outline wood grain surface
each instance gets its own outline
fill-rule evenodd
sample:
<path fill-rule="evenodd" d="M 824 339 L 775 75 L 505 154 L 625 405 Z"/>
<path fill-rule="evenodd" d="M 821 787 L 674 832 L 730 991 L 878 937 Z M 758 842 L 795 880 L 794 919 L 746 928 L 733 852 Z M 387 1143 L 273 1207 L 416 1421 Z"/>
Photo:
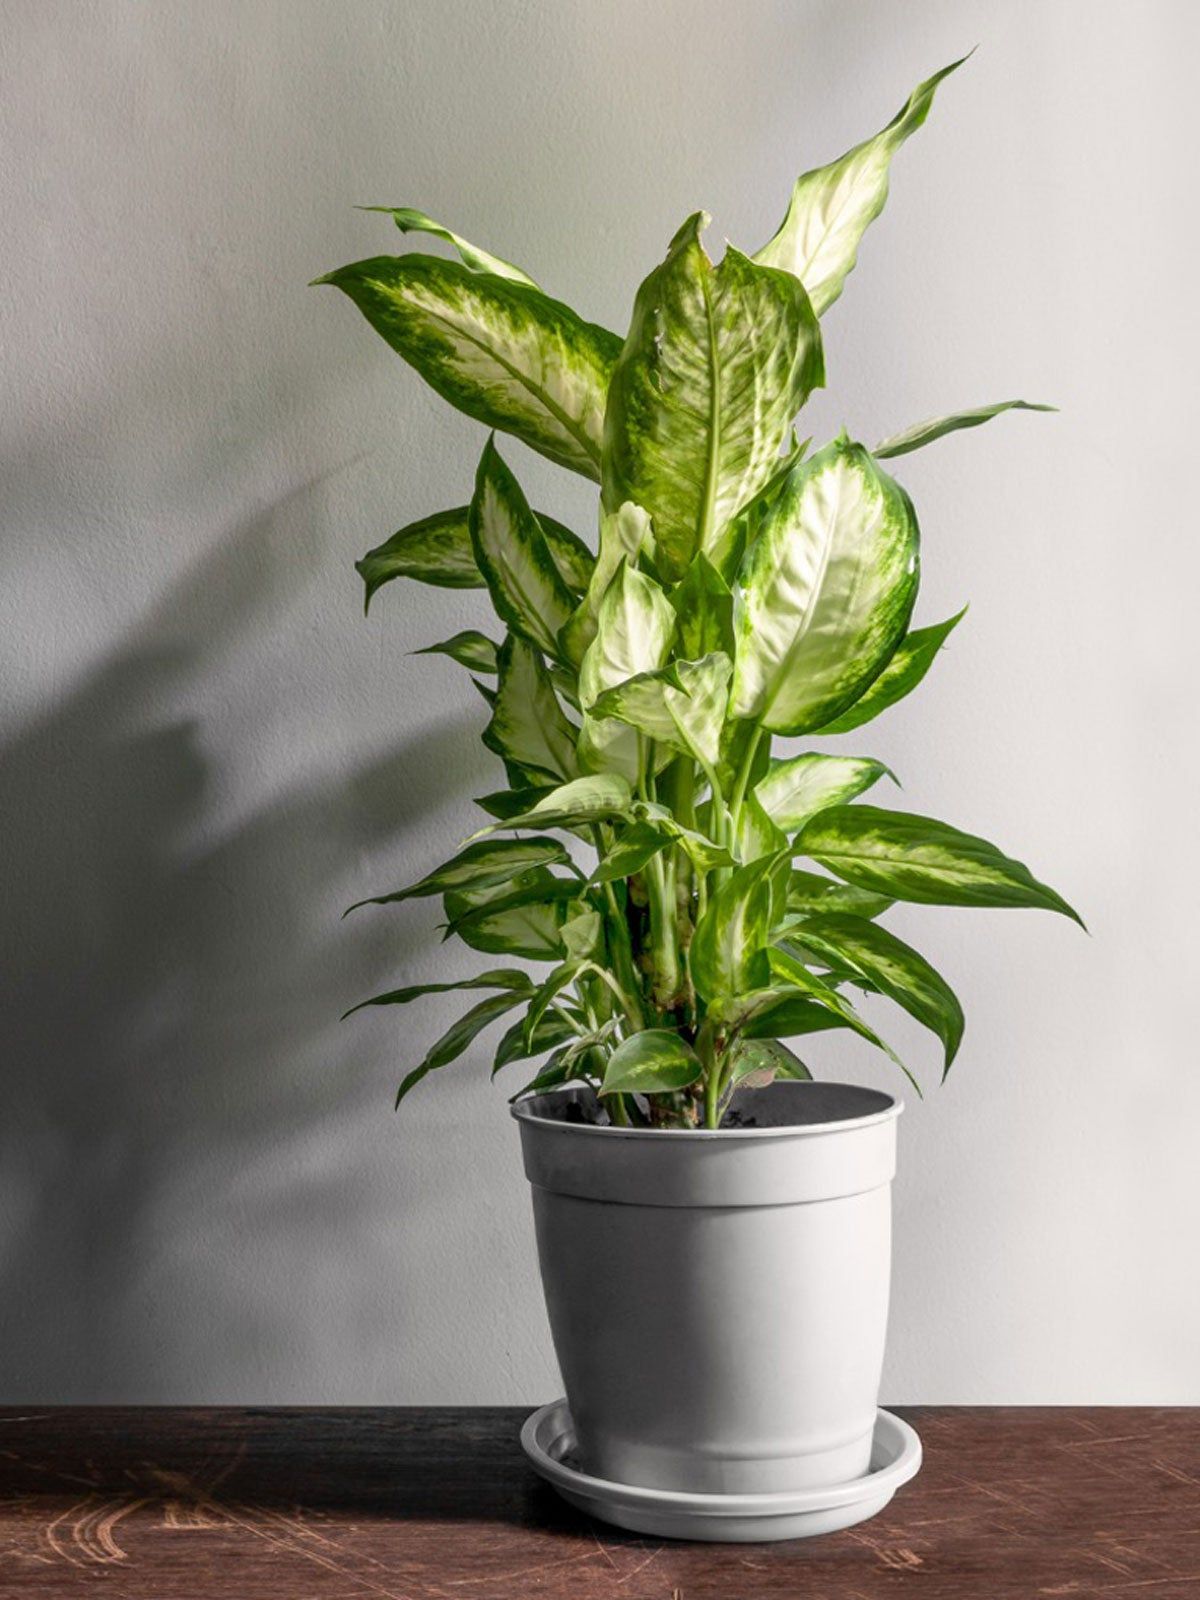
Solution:
<path fill-rule="evenodd" d="M 520 1409 L 16 1409 L 0 1410 L 0 1596 L 32 1600 L 89 1595 L 101 1600 L 491 1600 L 716 1600 L 879 1600 L 901 1594 L 924 1600 L 1032 1600 L 1036 1597 L 1109 1597 L 1113 1600 L 1200 1600 L 1200 1410 L 904 1408 L 925 1443 L 925 1468 L 876 1520 L 844 1533 L 792 1544 L 720 1547 L 647 1540 L 590 1522 L 565 1507 L 530 1471 L 517 1445 Z"/>

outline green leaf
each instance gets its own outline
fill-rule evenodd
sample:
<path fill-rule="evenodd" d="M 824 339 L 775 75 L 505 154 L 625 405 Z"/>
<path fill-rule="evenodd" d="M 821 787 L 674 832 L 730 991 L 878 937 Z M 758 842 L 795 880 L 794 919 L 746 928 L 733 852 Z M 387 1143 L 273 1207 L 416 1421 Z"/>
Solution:
<path fill-rule="evenodd" d="M 678 822 L 667 807 L 655 802 L 647 803 L 638 801 L 634 806 L 635 813 L 649 821 L 662 833 L 684 850 L 697 872 L 706 874 L 714 868 L 735 865 L 734 858 L 726 847 L 716 844 L 706 834 Z"/>
<path fill-rule="evenodd" d="M 559 635 L 562 654 L 572 663 L 579 664 L 596 634 L 601 603 L 623 560 L 628 559 L 635 567 L 642 551 L 653 545 L 649 518 L 645 510 L 627 501 L 614 512 L 601 514 L 598 555 L 590 573 L 585 594 Z"/>
<path fill-rule="evenodd" d="M 452 920 L 448 932 L 456 935 L 472 948 L 489 953 L 509 954 L 534 960 L 559 960 L 563 953 L 560 930 L 568 915 L 567 904 L 578 892 L 579 885 L 576 880 L 551 879 L 524 883 L 511 893 L 499 896 Z"/>
<path fill-rule="evenodd" d="M 395 1103 L 397 1107 L 409 1092 L 432 1071 L 446 1065 L 460 1057 L 481 1032 L 523 1000 L 523 994 L 502 993 L 483 1000 L 455 1022 L 432 1046 L 422 1062 L 404 1078 L 398 1090 Z"/>
<path fill-rule="evenodd" d="M 413 884 L 393 892 L 354 903 L 344 915 L 364 905 L 380 905 L 400 902 L 410 898 L 425 897 L 468 886 L 480 888 L 499 883 L 507 883 L 516 875 L 532 867 L 569 863 L 570 857 L 560 842 L 552 838 L 535 838 L 519 840 L 483 840 L 467 846 L 446 863 Z"/>
<path fill-rule="evenodd" d="M 627 814 L 632 802 L 632 790 L 628 780 L 618 773 L 599 773 L 586 775 L 551 790 L 526 812 L 508 817 L 492 826 L 496 828 L 553 827 L 595 823 Z"/>
<path fill-rule="evenodd" d="M 665 829 L 643 818 L 625 829 L 612 847 L 606 852 L 589 881 L 595 885 L 627 878 L 640 871 L 647 862 L 672 842 L 672 835 Z"/>
<path fill-rule="evenodd" d="M 572 531 L 544 513 L 538 512 L 536 518 L 541 528 L 552 559 L 573 600 L 588 588 L 596 560 L 586 543 Z"/>
<path fill-rule="evenodd" d="M 464 980 L 414 985 L 386 992 L 358 1003 L 343 1014 L 341 1021 L 365 1007 L 407 1004 L 428 994 L 470 989 L 503 989 L 526 994 L 532 992 L 533 984 L 528 974 L 519 969 L 494 969 Z"/>
<path fill-rule="evenodd" d="M 1079 916 L 1058 893 L 1036 880 L 1025 865 L 1002 854 L 992 843 L 930 818 L 859 805 L 832 807 L 813 818 L 796 838 L 798 848 L 846 882 L 899 899 L 920 903 L 970 906 L 1035 907 L 1060 912 L 1083 926 Z"/>
<path fill-rule="evenodd" d="M 811 1081 L 812 1075 L 804 1064 L 792 1051 L 775 1039 L 757 1039 L 739 1038 L 733 1047 L 730 1080 L 730 1087 L 758 1088 L 767 1086 L 777 1078 L 794 1081 Z"/>
<path fill-rule="evenodd" d="M 734 651 L 733 596 L 729 586 L 704 553 L 700 552 L 695 556 L 681 580 L 667 595 L 678 617 L 677 636 L 677 652 L 683 659 L 696 660 L 715 652 L 722 652 L 732 659 Z"/>
<path fill-rule="evenodd" d="M 876 445 L 872 453 L 878 459 L 900 456 L 920 448 L 950 433 L 979 426 L 1000 414 L 1014 409 L 1041 412 L 1056 412 L 1058 408 L 1051 405 L 1012 400 L 923 421 L 900 433 L 887 438 Z"/>
<path fill-rule="evenodd" d="M 581 963 L 578 959 L 568 958 L 558 964 L 536 989 L 530 999 L 528 1009 L 522 1025 L 524 1038 L 532 1054 L 538 1028 L 561 992 L 574 981 L 580 971 Z"/>
<path fill-rule="evenodd" d="M 855 916 L 872 918 L 882 914 L 895 903 L 890 897 L 832 880 L 811 872 L 795 869 L 790 874 L 786 895 L 787 910 L 805 916 L 820 912 L 847 912 Z"/>
<path fill-rule="evenodd" d="M 882 1051 L 904 1072 L 919 1096 L 921 1092 L 917 1081 L 899 1056 L 866 1022 L 847 999 L 828 983 L 809 971 L 797 957 L 784 949 L 776 947 L 770 950 L 768 959 L 771 972 L 796 988 L 806 997 L 824 1007 L 850 1029 Z"/>
<path fill-rule="evenodd" d="M 869 987 L 893 1000 L 942 1041 L 945 1054 L 943 1077 L 947 1074 L 961 1042 L 965 1023 L 961 1005 L 945 980 L 916 950 L 877 924 L 856 916 L 832 914 L 815 916 L 807 920 L 794 936 L 808 952 L 852 977 L 863 979 Z"/>
<path fill-rule="evenodd" d="M 598 614 L 596 635 L 584 654 L 579 673 L 580 702 L 585 716 L 579 747 L 580 761 L 592 771 L 617 771 L 634 783 L 638 775 L 637 736 L 627 728 L 594 719 L 588 714 L 602 692 L 635 675 L 660 668 L 668 657 L 675 626 L 675 614 L 660 586 L 653 579 L 634 569 L 626 558 L 619 567 L 602 600 Z"/>
<path fill-rule="evenodd" d="M 498 1045 L 492 1068 L 493 1079 L 506 1066 L 520 1060 L 525 1060 L 557 1046 L 576 1036 L 569 1020 L 557 1012 L 549 1012 L 541 1018 L 531 1040 L 526 1040 L 525 1018 L 520 1018 L 505 1032 Z"/>
<path fill-rule="evenodd" d="M 612 376 L 606 419 L 602 484 L 606 506 L 632 500 L 651 513 L 658 570 L 666 581 L 681 578 L 697 551 L 713 554 L 740 509 L 772 475 L 796 413 L 824 377 L 820 330 L 806 294 L 794 276 L 758 266 L 731 246 L 715 269 L 699 241 L 708 217 L 697 212 L 678 230 L 665 259 L 638 289 L 629 333 Z"/>
<path fill-rule="evenodd" d="M 556 566 L 539 522 L 532 513 L 518 483 L 489 438 L 479 465 L 469 521 L 471 540 L 479 570 L 484 574 L 496 612 L 510 627 L 550 656 L 558 653 L 557 634 L 576 604 Z"/>
<path fill-rule="evenodd" d="M 412 208 L 401 208 L 382 206 L 364 206 L 356 209 L 390 215 L 401 233 L 420 232 L 437 237 L 452 245 L 458 252 L 466 266 L 477 272 L 493 274 L 537 289 L 536 283 L 518 267 L 476 246 L 420 211 Z"/>
<path fill-rule="evenodd" d="M 423 518 L 403 528 L 354 564 L 365 584 L 364 610 L 369 610 L 370 601 L 380 587 L 397 577 L 408 577 L 433 586 L 463 589 L 484 587 L 484 581 L 476 563 L 468 529 L 468 507 L 460 507 Z"/>
<path fill-rule="evenodd" d="M 699 661 L 677 661 L 658 671 L 641 673 L 615 685 L 597 698 L 591 709 L 592 720 L 618 719 L 646 736 L 701 761 L 704 768 L 712 768 L 718 760 L 720 736 L 725 717 L 732 666 L 728 656 L 715 651 Z"/>
<path fill-rule="evenodd" d="M 746 1038 L 781 1038 L 801 1036 L 816 1032 L 848 1028 L 846 1020 L 815 1001 L 796 996 L 794 992 L 779 987 L 757 992 L 763 1000 L 752 1012 L 744 1027 L 742 1036 Z"/>
<path fill-rule="evenodd" d="M 498 653 L 499 681 L 491 718 L 482 736 L 484 745 L 527 776 L 569 779 L 577 772 L 576 731 L 561 708 L 541 658 L 523 639 L 510 633 Z"/>
<path fill-rule="evenodd" d="M 497 647 L 493 641 L 477 630 L 463 630 L 446 640 L 412 652 L 417 655 L 433 653 L 444 654 L 470 670 L 494 675 L 498 670 Z"/>
<path fill-rule="evenodd" d="M 703 1000 L 710 1002 L 759 986 L 767 969 L 765 950 L 770 934 L 771 888 L 768 874 L 774 863 L 770 857 L 738 867 L 710 898 L 706 909 L 697 924 L 688 956 L 693 984 Z"/>
<path fill-rule="evenodd" d="M 789 842 L 786 833 L 772 820 L 754 794 L 746 796 L 739 811 L 734 848 L 738 861 L 749 863 L 768 855 L 776 857 L 788 851 Z"/>
<path fill-rule="evenodd" d="M 600 1090 L 601 1096 L 615 1093 L 634 1094 L 649 1094 L 679 1091 L 697 1081 L 702 1073 L 701 1062 L 689 1044 L 673 1030 L 653 1029 L 632 1035 L 616 1047 L 609 1059 Z"/>
<path fill-rule="evenodd" d="M 756 785 L 753 792 L 764 809 L 780 829 L 789 834 L 825 807 L 850 800 L 867 789 L 884 776 L 892 776 L 885 764 L 873 759 L 806 753 L 793 758 L 773 761 L 766 776 Z"/>
<path fill-rule="evenodd" d="M 488 814 L 505 822 L 510 818 L 518 817 L 528 812 L 541 800 L 554 793 L 561 785 L 554 783 L 527 785 L 517 789 L 505 789 L 475 799 L 475 803 Z"/>
<path fill-rule="evenodd" d="M 562 1052 L 557 1052 L 531 1081 L 510 1098 L 510 1104 L 528 1094 L 541 1093 L 583 1077 L 586 1069 L 582 1066 L 577 1065 L 575 1057 L 564 1057 Z"/>
<path fill-rule="evenodd" d="M 853 702 L 884 667 L 904 635 L 918 586 L 918 526 L 911 503 L 901 487 L 879 470 L 863 446 L 839 439 L 794 469 L 764 520 L 763 529 L 743 568 L 737 615 L 737 650 L 730 713 L 783 734 L 800 734 L 822 726 Z"/>
<path fill-rule="evenodd" d="M 605 403 L 610 375 L 621 345 L 614 335 L 579 318 L 571 309 L 529 286 L 494 275 L 478 274 L 458 263 L 415 253 L 396 257 L 382 256 L 343 266 L 315 282 L 334 285 L 347 294 L 379 334 L 448 402 L 486 425 L 514 435 L 551 460 L 598 480 Z"/>
<path fill-rule="evenodd" d="M 828 165 L 805 173 L 796 181 L 787 213 L 774 237 L 753 257 L 758 263 L 791 272 L 804 284 L 816 312 L 820 315 L 839 297 L 844 281 L 855 265 L 859 243 L 868 226 L 881 212 L 887 199 L 890 163 L 897 150 L 926 120 L 938 83 L 962 64 L 965 57 L 938 72 L 919 85 L 894 119 L 879 133 Z"/>
<path fill-rule="evenodd" d="M 911 632 L 902 641 L 881 673 L 869 685 L 863 694 L 842 713 L 816 730 L 822 737 L 850 731 L 869 721 L 913 691 L 923 679 L 947 637 L 966 613 L 966 607 L 945 622 Z"/>

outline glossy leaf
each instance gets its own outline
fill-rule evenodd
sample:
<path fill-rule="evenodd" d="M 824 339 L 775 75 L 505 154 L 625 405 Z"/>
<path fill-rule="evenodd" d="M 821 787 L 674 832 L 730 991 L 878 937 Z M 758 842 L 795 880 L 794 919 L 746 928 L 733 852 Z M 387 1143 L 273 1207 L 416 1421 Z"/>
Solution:
<path fill-rule="evenodd" d="M 765 1087 L 777 1079 L 793 1081 L 811 1081 L 812 1075 L 806 1066 L 791 1050 L 775 1039 L 758 1039 L 740 1038 L 733 1047 L 729 1082 L 731 1087 L 756 1088 Z"/>
<path fill-rule="evenodd" d="M 466 266 L 477 272 L 497 275 L 533 288 L 538 288 L 534 280 L 516 266 L 478 247 L 417 209 L 380 206 L 364 206 L 357 209 L 389 215 L 402 233 L 421 232 L 440 238 L 455 248 Z"/>
<path fill-rule="evenodd" d="M 791 758 L 775 761 L 753 791 L 759 802 L 778 827 L 790 834 L 824 807 L 850 800 L 870 787 L 882 777 L 892 775 L 884 764 L 874 759 L 807 753 Z"/>
<path fill-rule="evenodd" d="M 812 819 L 797 837 L 797 847 L 846 882 L 898 899 L 931 904 L 1006 907 L 1035 907 L 1060 912 L 1083 925 L 1077 913 L 1053 890 L 1036 880 L 1025 865 L 1004 855 L 992 843 L 930 818 L 864 806 L 832 807 Z"/>
<path fill-rule="evenodd" d="M 958 614 L 942 623 L 910 632 L 901 642 L 883 670 L 869 685 L 861 696 L 833 720 L 814 731 L 823 736 L 851 731 L 869 721 L 913 691 L 923 679 L 949 634 L 967 612 L 965 606 Z"/>
<path fill-rule="evenodd" d="M 786 902 L 789 912 L 805 916 L 823 912 L 846 912 L 859 917 L 872 918 L 880 915 L 895 903 L 890 897 L 824 877 L 808 871 L 793 869 L 789 877 L 786 894 Z"/>
<path fill-rule="evenodd" d="M 858 246 L 869 224 L 882 212 L 888 193 L 890 163 L 897 150 L 926 120 L 938 83 L 962 64 L 963 57 L 921 83 L 895 117 L 880 133 L 856 146 L 831 164 L 804 173 L 795 184 L 788 210 L 776 234 L 753 258 L 759 263 L 791 272 L 803 283 L 819 316 L 839 297 L 845 280 L 856 263 Z"/>
<path fill-rule="evenodd" d="M 540 655 L 520 637 L 508 635 L 498 657 L 499 680 L 491 718 L 482 736 L 484 745 L 525 776 L 567 780 L 577 773 L 576 732 L 561 708 Z"/>
<path fill-rule="evenodd" d="M 1058 409 L 1051 405 L 1012 400 L 927 420 L 882 441 L 874 447 L 872 454 L 878 459 L 901 456 L 935 441 L 951 433 L 980 426 L 1000 414 L 1012 410 L 1054 412 Z"/>
<path fill-rule="evenodd" d="M 525 284 L 489 274 L 480 274 L 459 263 L 414 253 L 397 257 L 382 256 L 347 265 L 315 281 L 336 286 L 348 295 L 379 334 L 448 402 L 486 425 L 512 434 L 555 462 L 598 480 L 605 403 L 610 375 L 621 343 L 605 330 L 582 320 L 568 307 Z"/>
<path fill-rule="evenodd" d="M 528 810 L 494 824 L 494 828 L 553 827 L 595 823 L 627 814 L 632 802 L 632 790 L 628 780 L 618 773 L 609 772 L 586 775 L 549 791 Z"/>
<path fill-rule="evenodd" d="M 578 665 L 596 634 L 600 609 L 605 595 L 622 562 L 627 559 L 635 566 L 642 551 L 653 544 L 649 518 L 645 510 L 628 501 L 613 512 L 601 514 L 598 555 L 591 570 L 584 595 L 560 633 L 561 652 L 568 661 Z"/>
<path fill-rule="evenodd" d="M 800 734 L 821 726 L 852 703 L 884 667 L 904 634 L 917 592 L 918 527 L 911 503 L 901 487 L 879 470 L 863 447 L 841 438 L 795 469 L 764 519 L 763 529 L 743 568 L 737 612 L 737 649 L 730 713 L 783 734 Z"/>
<path fill-rule="evenodd" d="M 796 278 L 755 264 L 730 246 L 719 267 L 713 267 L 699 240 L 708 217 L 697 212 L 678 230 L 665 259 L 639 288 L 628 336 L 612 376 L 604 437 L 603 492 L 610 508 L 630 499 L 648 510 L 654 525 L 657 569 L 667 582 L 682 577 L 697 551 L 714 552 L 739 510 L 772 474 L 796 413 L 825 376 L 819 328 L 806 294 Z"/>
<path fill-rule="evenodd" d="M 768 874 L 772 863 L 769 858 L 738 867 L 710 898 L 707 908 L 697 924 L 689 952 L 689 962 L 693 985 L 704 1000 L 712 1001 L 759 986 L 767 970 L 766 949 L 770 933 L 771 890 Z"/>
<path fill-rule="evenodd" d="M 568 914 L 566 905 L 580 887 L 574 881 L 554 880 L 549 884 L 544 882 L 524 885 L 510 893 L 489 901 L 452 922 L 450 930 L 472 948 L 483 952 L 513 955 L 534 960 L 558 960 L 562 954 L 560 929 Z"/>
<path fill-rule="evenodd" d="M 920 1096 L 920 1088 L 912 1074 L 898 1055 L 859 1014 L 850 1001 L 827 982 L 808 970 L 798 958 L 785 949 L 775 947 L 769 953 L 769 967 L 775 976 L 798 989 L 802 996 L 825 1008 L 850 1029 L 882 1051 L 902 1070 Z"/>
<path fill-rule="evenodd" d="M 600 1090 L 601 1096 L 615 1093 L 632 1094 L 647 1094 L 677 1091 L 689 1086 L 700 1078 L 702 1071 L 701 1062 L 689 1044 L 675 1031 L 664 1029 L 653 1029 L 631 1035 L 615 1049 L 609 1059 Z"/>
<path fill-rule="evenodd" d="M 579 674 L 580 702 L 585 714 L 579 752 L 582 764 L 593 771 L 618 771 L 633 783 L 638 778 L 638 736 L 619 724 L 594 720 L 588 714 L 602 692 L 636 675 L 662 667 L 668 655 L 675 626 L 675 614 L 659 584 L 624 561 L 607 589 L 599 610 L 596 635 L 585 652 Z"/>
<path fill-rule="evenodd" d="M 553 1049 L 576 1036 L 568 1019 L 557 1012 L 550 1012 L 542 1016 L 531 1039 L 526 1038 L 525 1018 L 520 1018 L 507 1029 L 499 1042 L 493 1062 L 492 1073 L 493 1078 L 506 1066 Z"/>
<path fill-rule="evenodd" d="M 379 1006 L 404 1005 L 430 994 L 473 989 L 499 989 L 522 993 L 532 992 L 533 984 L 528 974 L 520 969 L 492 969 L 467 979 L 414 985 L 385 992 L 358 1003 L 343 1014 L 342 1020 L 364 1008 Z"/>
<path fill-rule="evenodd" d="M 444 641 L 416 650 L 412 654 L 443 654 L 471 670 L 494 675 L 498 670 L 497 647 L 493 641 L 477 630 L 463 630 Z"/>
<path fill-rule="evenodd" d="M 768 855 L 777 857 L 788 850 L 789 843 L 786 833 L 775 823 L 753 793 L 746 796 L 738 814 L 736 836 L 734 842 L 735 853 L 740 862 L 752 862 Z M 772 925 L 776 917 L 772 906 Z"/>
<path fill-rule="evenodd" d="M 649 737 L 700 761 L 707 768 L 715 767 L 719 754 L 719 742 L 728 702 L 728 687 L 732 669 L 729 657 L 716 651 L 699 661 L 677 661 L 657 672 L 645 672 L 615 685 L 597 698 L 590 711 L 594 721 L 617 719 Z"/>
<path fill-rule="evenodd" d="M 715 652 L 722 652 L 732 660 L 734 651 L 733 596 L 729 586 L 704 553 L 700 552 L 693 559 L 679 583 L 669 593 L 668 598 L 677 615 L 677 653 L 681 658 L 694 661 Z"/>
<path fill-rule="evenodd" d="M 560 841 L 537 837 L 515 840 L 489 839 L 470 844 L 441 866 L 409 886 L 383 895 L 362 900 L 349 907 L 347 913 L 367 904 L 378 905 L 400 902 L 411 898 L 426 897 L 469 886 L 479 888 L 498 883 L 505 883 L 532 867 L 566 864 L 570 858 Z"/>
<path fill-rule="evenodd" d="M 895 1002 L 942 1040 L 945 1054 L 943 1076 L 948 1072 L 960 1045 L 965 1024 L 961 1005 L 947 983 L 922 955 L 887 930 L 855 915 L 817 915 L 807 920 L 795 936 L 805 950 L 851 976 L 864 979 L 867 985 Z"/>
<path fill-rule="evenodd" d="M 468 528 L 468 507 L 460 507 L 423 518 L 406 526 L 354 564 L 365 585 L 364 610 L 369 610 L 371 599 L 380 587 L 397 577 L 407 577 L 434 586 L 459 589 L 482 588 L 485 584 L 476 562 Z"/>
<path fill-rule="evenodd" d="M 404 1078 L 397 1093 L 395 1104 L 399 1105 L 409 1092 L 432 1071 L 444 1066 L 459 1058 L 481 1032 L 523 1000 L 522 994 L 502 993 L 481 1001 L 451 1026 L 430 1049 L 421 1063 Z"/>
<path fill-rule="evenodd" d="M 542 530 L 513 475 L 490 439 L 484 450 L 477 473 L 475 494 L 470 507 L 469 527 L 476 562 L 487 583 L 495 610 L 509 627 L 550 656 L 558 652 L 557 632 L 574 609 L 575 600 L 556 567 Z"/>

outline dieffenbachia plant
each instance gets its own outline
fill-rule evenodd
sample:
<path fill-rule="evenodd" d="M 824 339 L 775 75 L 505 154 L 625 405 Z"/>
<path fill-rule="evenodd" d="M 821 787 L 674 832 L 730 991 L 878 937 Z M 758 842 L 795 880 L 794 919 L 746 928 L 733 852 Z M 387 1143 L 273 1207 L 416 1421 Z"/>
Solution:
<path fill-rule="evenodd" d="M 938 1036 L 947 1070 L 963 1037 L 963 1010 L 944 978 L 878 920 L 894 902 L 1071 909 L 1060 896 L 989 842 L 927 817 L 855 801 L 889 772 L 877 759 L 799 749 L 787 741 L 856 730 L 915 689 L 961 616 L 911 629 L 919 578 L 918 523 L 908 494 L 880 463 L 1013 408 L 1041 409 L 1016 400 L 930 420 L 869 448 L 844 434 L 816 450 L 795 441 L 793 422 L 825 374 L 820 316 L 839 297 L 865 230 L 885 205 L 891 157 L 924 121 L 946 68 L 918 87 L 889 126 L 831 164 L 801 175 L 779 231 L 752 257 L 730 246 L 715 266 L 700 242 L 706 216 L 690 216 L 638 291 L 624 341 L 549 296 L 524 272 L 415 210 L 386 208 L 399 228 L 448 241 L 459 260 L 412 252 L 356 262 L 317 280 L 343 289 L 387 342 L 445 399 L 489 428 L 470 502 L 409 524 L 358 562 L 367 597 L 401 575 L 441 587 L 487 589 L 504 637 L 469 629 L 430 647 L 467 667 L 491 711 L 482 742 L 502 760 L 508 786 L 478 802 L 492 820 L 451 859 L 416 882 L 365 904 L 441 896 L 448 930 L 475 951 L 545 965 L 497 967 L 454 982 L 398 988 L 362 1003 L 390 1006 L 449 989 L 486 991 L 403 1079 L 398 1100 L 430 1072 L 460 1057 L 488 1025 L 508 1018 L 494 1067 L 548 1056 L 522 1094 L 576 1081 L 593 1086 L 614 1122 L 716 1127 L 734 1087 L 810 1074 L 784 1039 L 848 1029 L 897 1059 L 847 996 L 855 988 L 889 998 Z M 597 548 L 530 504 L 494 440 L 499 431 L 600 485 Z"/>

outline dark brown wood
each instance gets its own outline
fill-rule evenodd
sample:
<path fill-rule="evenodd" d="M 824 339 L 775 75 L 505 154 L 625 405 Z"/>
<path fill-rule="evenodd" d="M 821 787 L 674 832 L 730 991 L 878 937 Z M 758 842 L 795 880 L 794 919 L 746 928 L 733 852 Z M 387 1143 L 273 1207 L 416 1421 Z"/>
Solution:
<path fill-rule="evenodd" d="M 553 1600 L 880 1600 L 902 1594 L 925 1600 L 1089 1600 L 1200 1600 L 1200 1410 L 907 1408 L 925 1442 L 925 1467 L 879 1518 L 844 1533 L 795 1544 L 720 1547 L 641 1540 L 571 1513 L 529 1470 L 518 1448 L 519 1409 L 16 1409 L 0 1410 L 0 1596 L 30 1600 L 87 1595 L 117 1600 L 509 1600 L 509 1596 Z"/>

